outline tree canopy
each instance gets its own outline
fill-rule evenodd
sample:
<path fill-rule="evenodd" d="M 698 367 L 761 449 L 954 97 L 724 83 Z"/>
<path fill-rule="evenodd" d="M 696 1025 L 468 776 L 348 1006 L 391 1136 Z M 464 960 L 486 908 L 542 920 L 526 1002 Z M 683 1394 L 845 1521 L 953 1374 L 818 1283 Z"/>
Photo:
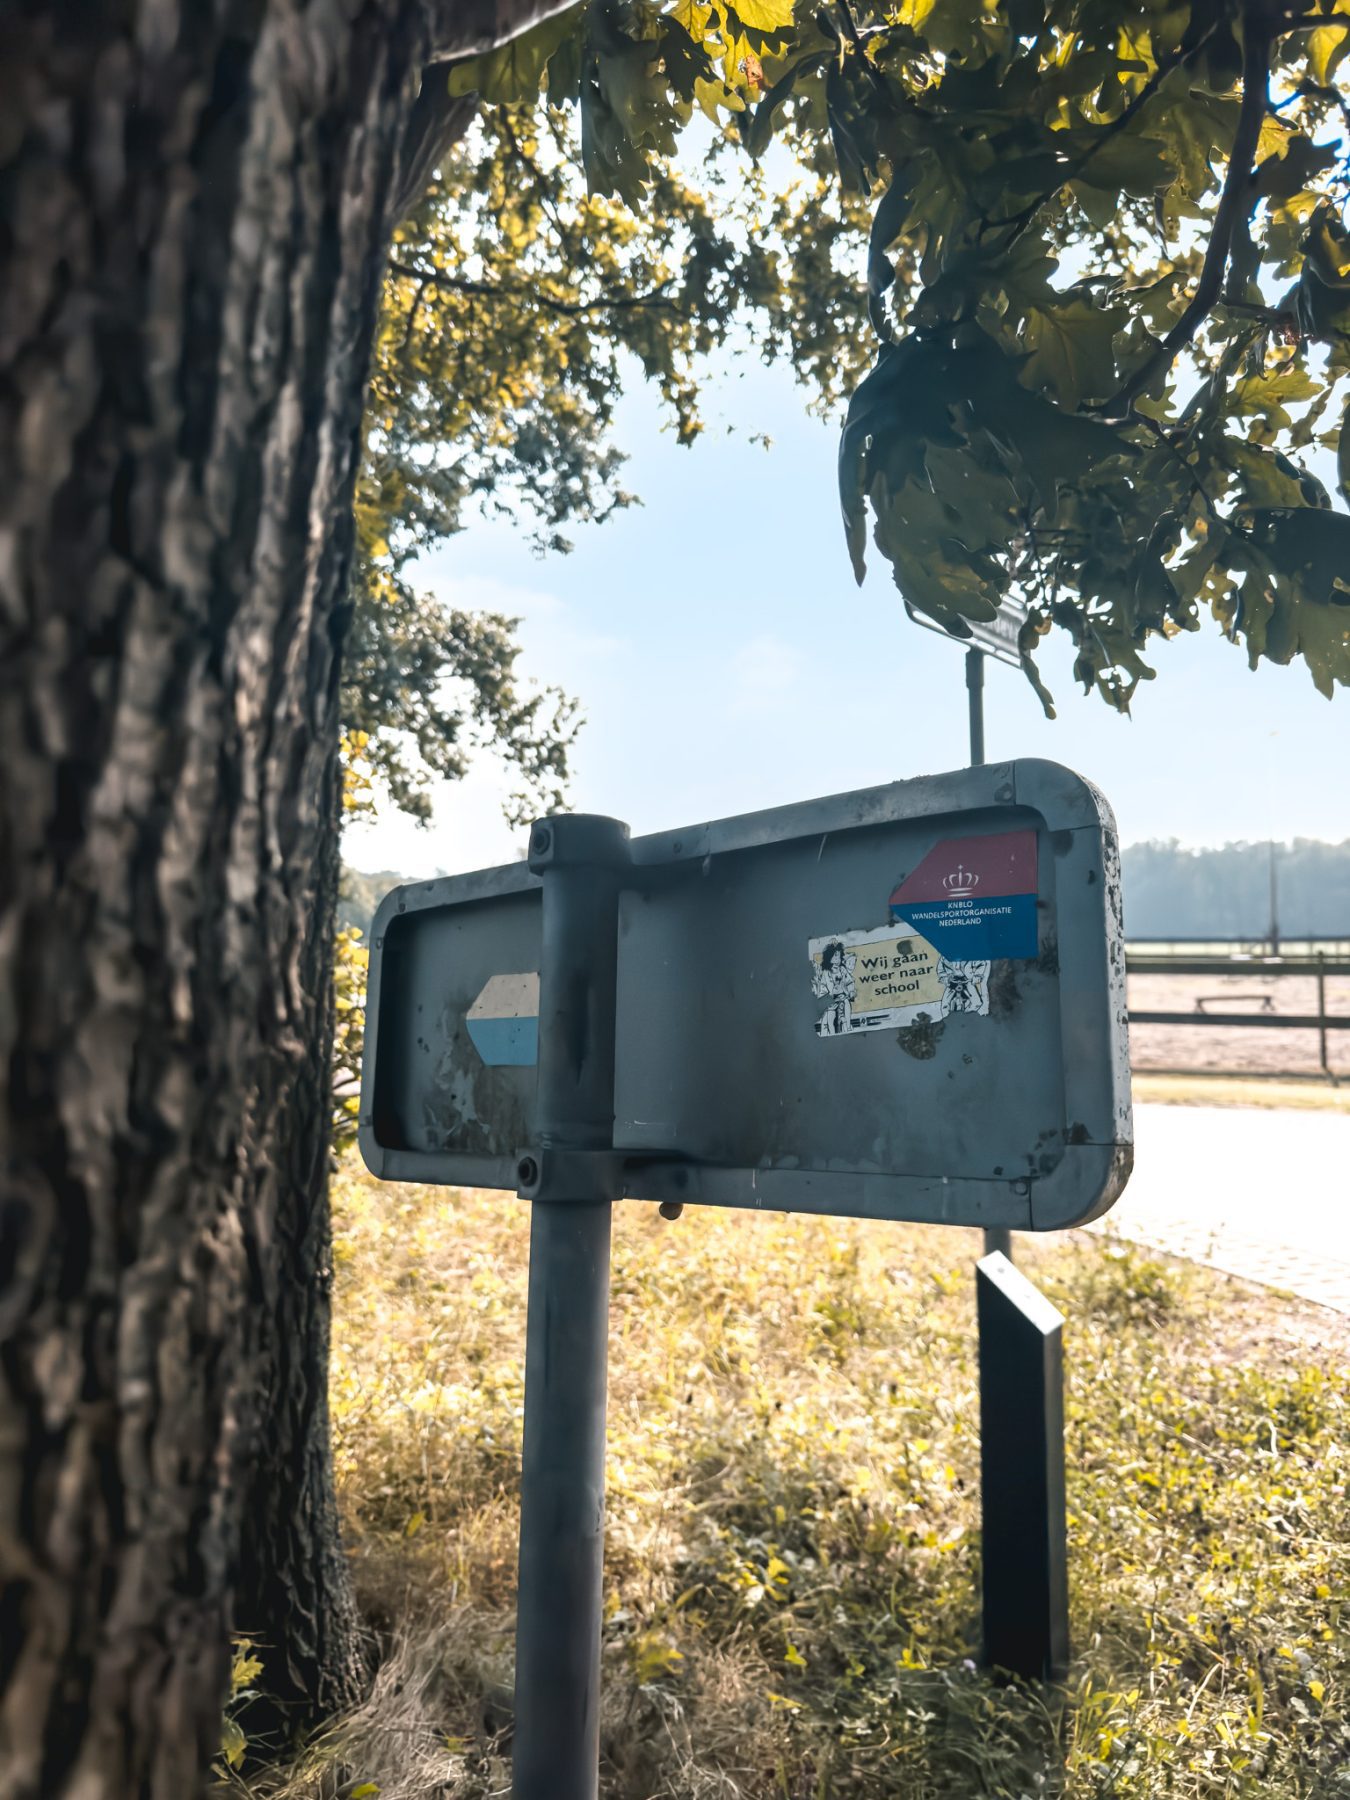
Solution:
<path fill-rule="evenodd" d="M 849 555 L 861 580 L 869 531 L 905 597 L 960 636 L 1012 594 L 1029 603 L 1023 662 L 1034 681 L 1036 644 L 1055 625 L 1073 634 L 1078 678 L 1121 708 L 1151 670 L 1147 649 L 1211 616 L 1252 662 L 1303 659 L 1322 693 L 1350 680 L 1350 519 L 1317 469 L 1316 451 L 1334 451 L 1342 497 L 1350 480 L 1350 439 L 1342 418 L 1350 359 L 1350 234 L 1345 225 L 1350 94 L 1339 81 L 1350 39 L 1350 9 L 1333 4 L 1117 3 L 1104 0 L 905 0 L 901 6 L 793 5 L 791 0 L 589 0 L 449 73 L 452 94 L 479 94 L 490 122 L 471 202 L 456 218 L 429 201 L 395 246 L 393 280 L 410 307 L 455 306 L 463 373 L 472 302 L 520 308 L 518 393 L 553 379 L 569 403 L 516 434 L 510 451 L 526 489 L 569 510 L 622 502 L 603 457 L 579 475 L 573 451 L 608 420 L 609 399 L 572 371 L 596 372 L 596 336 L 634 348 L 689 428 L 692 399 L 679 359 L 721 342 L 741 307 L 766 355 L 787 354 L 826 399 L 841 380 L 853 389 L 840 444 L 840 491 Z M 705 170 L 759 209 L 751 250 L 730 249 L 722 211 L 693 201 L 674 160 Z M 576 120 L 587 193 L 568 230 L 549 220 L 542 190 L 558 180 L 559 110 Z M 550 170 L 522 203 L 508 133 L 528 155 L 547 136 Z M 765 184 L 780 147 L 804 175 L 789 197 Z M 687 340 L 663 338 L 684 306 L 720 282 L 722 304 L 690 309 Z M 490 450 L 493 428 L 471 409 L 469 464 Z M 848 252 L 865 208 L 871 228 L 854 277 Z M 762 165 L 757 176 L 724 172 L 736 150 Z M 706 117 L 711 162 L 689 125 Z M 382 350 L 376 392 L 398 364 Z"/>
<path fill-rule="evenodd" d="M 833 404 L 867 369 L 847 264 L 866 230 L 866 208 L 819 173 L 798 170 L 778 189 L 718 140 L 685 171 L 654 163 L 644 209 L 586 191 L 572 115 L 535 101 L 487 108 L 394 233 L 367 403 L 366 456 L 356 496 L 355 608 L 345 676 L 349 795 L 360 800 L 362 776 L 377 775 L 395 805 L 427 817 L 433 779 L 461 775 L 470 743 L 489 740 L 516 765 L 519 809 L 557 803 L 576 729 L 575 709 L 556 691 L 521 695 L 513 678 L 516 620 L 446 608 L 415 587 L 413 559 L 482 514 L 513 519 L 542 552 L 569 549 L 566 528 L 632 505 L 612 427 L 625 376 L 635 368 L 656 388 L 675 434 L 688 445 L 700 434 L 699 385 L 729 346 L 750 337 L 764 358 L 790 360 L 817 405 Z M 788 235 L 796 248 L 790 260 L 772 246 Z"/>

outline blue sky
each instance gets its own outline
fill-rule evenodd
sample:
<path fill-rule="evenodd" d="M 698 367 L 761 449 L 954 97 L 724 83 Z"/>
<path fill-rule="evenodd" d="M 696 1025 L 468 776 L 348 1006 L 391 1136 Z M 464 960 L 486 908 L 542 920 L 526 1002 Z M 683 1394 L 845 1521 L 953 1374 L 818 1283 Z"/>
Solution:
<path fill-rule="evenodd" d="M 510 522 L 475 525 L 419 564 L 417 579 L 447 603 L 519 614 L 523 675 L 562 686 L 579 699 L 587 720 L 574 757 L 573 808 L 615 814 L 643 832 L 964 765 L 968 741 L 962 651 L 910 622 L 876 552 L 861 590 L 852 581 L 834 492 L 835 427 L 811 420 L 789 375 L 746 356 L 707 385 L 705 435 L 688 450 L 676 445 L 648 392 L 632 392 L 621 405 L 616 441 L 630 456 L 623 482 L 645 502 L 597 527 L 572 530 L 573 553 L 538 559 Z M 1326 702 L 1302 667 L 1248 669 L 1245 656 L 1213 627 L 1157 646 L 1158 680 L 1141 688 L 1127 720 L 1071 683 L 1072 645 L 1057 632 L 1041 661 L 1061 716 L 1050 723 L 1018 670 L 987 665 L 986 729 L 989 760 L 1031 755 L 1055 759 L 1093 779 L 1113 803 L 1124 841 L 1171 836 L 1195 846 L 1239 839 L 1350 838 L 1350 695 Z M 386 808 L 377 824 L 350 828 L 345 853 L 355 866 L 414 875 L 453 872 L 512 859 L 524 840 L 499 815 L 509 780 L 485 757 L 465 782 L 443 788 L 431 829 L 419 829 Z M 759 431 L 771 435 L 769 450 L 749 441 Z"/>

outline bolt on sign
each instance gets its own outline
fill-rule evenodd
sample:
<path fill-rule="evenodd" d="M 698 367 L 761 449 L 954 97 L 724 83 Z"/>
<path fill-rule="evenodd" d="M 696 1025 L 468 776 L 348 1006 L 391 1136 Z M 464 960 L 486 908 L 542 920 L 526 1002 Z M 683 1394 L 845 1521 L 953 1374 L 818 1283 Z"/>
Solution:
<path fill-rule="evenodd" d="M 929 777 L 631 840 L 618 878 L 613 1150 L 615 1191 L 634 1199 L 1044 1230 L 1077 1225 L 1106 1210 L 1123 1188 L 1133 1157 L 1119 872 L 1113 814 L 1089 782 L 1051 763 L 1027 760 Z M 549 1005 L 549 971 L 541 969 L 543 887 L 549 876 L 520 865 L 400 887 L 382 902 L 373 924 L 360 1138 L 367 1166 L 383 1179 L 501 1187 L 537 1195 L 543 1145 L 534 1113 L 541 998 Z"/>

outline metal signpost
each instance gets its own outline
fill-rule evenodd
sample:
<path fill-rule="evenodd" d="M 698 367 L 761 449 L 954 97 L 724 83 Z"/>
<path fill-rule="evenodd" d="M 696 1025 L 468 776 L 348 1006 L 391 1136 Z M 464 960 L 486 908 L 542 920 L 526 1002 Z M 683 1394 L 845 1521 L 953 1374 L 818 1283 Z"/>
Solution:
<path fill-rule="evenodd" d="M 1012 1230 L 998 1225 L 983 1231 L 985 1259 L 977 1267 L 977 1312 L 981 1413 L 982 1572 L 985 1662 L 1033 1680 L 1060 1670 L 1068 1659 L 1067 1549 L 1063 1481 L 1062 1321 L 1035 1287 L 1012 1269 Z M 1006 599 L 992 621 L 967 621 L 969 636 L 959 636 L 905 602 L 910 619 L 964 647 L 971 766 L 985 763 L 983 700 L 985 657 L 1021 667 L 1020 633 L 1028 612 L 1021 602 Z M 1053 1330 L 1046 1328 L 1047 1315 L 1058 1321 Z"/>
<path fill-rule="evenodd" d="M 594 1800 L 596 1788 L 610 1205 L 622 1197 L 654 1201 L 669 1213 L 686 1203 L 1046 1231 L 1084 1222 L 1108 1208 L 1128 1179 L 1132 1148 L 1117 850 L 1110 808 L 1082 778 L 1046 762 L 1022 761 L 970 769 L 634 840 L 613 820 L 563 815 L 534 826 L 527 864 L 401 887 L 383 900 L 373 924 L 359 1138 L 367 1166 L 380 1178 L 508 1188 L 533 1202 L 527 1335 L 513 1792 L 516 1800 Z"/>
<path fill-rule="evenodd" d="M 1020 630 L 1027 617 L 1027 608 L 1021 602 L 1009 599 L 1004 601 L 994 619 L 987 621 L 967 621 L 970 636 L 959 636 L 906 601 L 905 610 L 911 621 L 940 635 L 964 649 L 969 723 L 970 764 L 974 767 L 982 766 L 986 759 L 983 703 L 984 681 L 984 660 L 987 655 L 1017 668 L 1023 665 L 1019 645 Z M 1011 1258 L 1011 1231 L 1004 1226 L 985 1229 L 984 1248 L 986 1255 L 998 1251 Z"/>

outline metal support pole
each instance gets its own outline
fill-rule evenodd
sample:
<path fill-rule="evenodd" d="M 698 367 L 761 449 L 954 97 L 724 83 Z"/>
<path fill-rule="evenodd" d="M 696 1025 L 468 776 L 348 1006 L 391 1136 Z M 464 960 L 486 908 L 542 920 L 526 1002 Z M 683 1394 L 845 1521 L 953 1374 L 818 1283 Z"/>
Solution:
<path fill-rule="evenodd" d="M 969 700 L 970 763 L 972 767 L 984 766 L 985 758 L 984 720 L 983 715 L 984 655 L 980 650 L 972 648 L 966 651 L 966 682 Z"/>
<path fill-rule="evenodd" d="M 985 764 L 985 740 L 983 703 L 984 681 L 984 655 L 979 649 L 969 648 L 965 656 L 966 685 L 968 690 L 970 761 L 972 768 Z M 1004 1227 L 992 1227 L 984 1231 L 984 1251 L 986 1255 L 999 1251 L 1010 1258 L 1012 1252 L 1011 1231 Z"/>
<path fill-rule="evenodd" d="M 612 820 L 573 814 L 543 821 L 531 833 L 530 867 L 544 879 L 536 1120 L 540 1142 L 520 1158 L 520 1188 L 533 1197 L 527 1323 L 512 1788 L 513 1800 L 597 1800 L 609 1271 L 611 1204 L 620 1192 L 612 1153 L 618 874 L 627 860 L 628 828 Z"/>
<path fill-rule="evenodd" d="M 1062 1315 L 1005 1258 L 990 1255 L 977 1264 L 977 1300 L 981 1347 L 980 1377 L 983 1605 L 983 1644 L 985 1664 L 1033 1680 L 1062 1678 L 1069 1661 L 1067 1559 L 1062 1386 Z"/>
<path fill-rule="evenodd" d="M 1320 1064 L 1323 1074 L 1330 1075 L 1330 1068 L 1328 1054 L 1327 1017 L 1325 982 L 1325 953 L 1320 949 L 1317 954 L 1317 981 L 1320 1059 Z"/>

